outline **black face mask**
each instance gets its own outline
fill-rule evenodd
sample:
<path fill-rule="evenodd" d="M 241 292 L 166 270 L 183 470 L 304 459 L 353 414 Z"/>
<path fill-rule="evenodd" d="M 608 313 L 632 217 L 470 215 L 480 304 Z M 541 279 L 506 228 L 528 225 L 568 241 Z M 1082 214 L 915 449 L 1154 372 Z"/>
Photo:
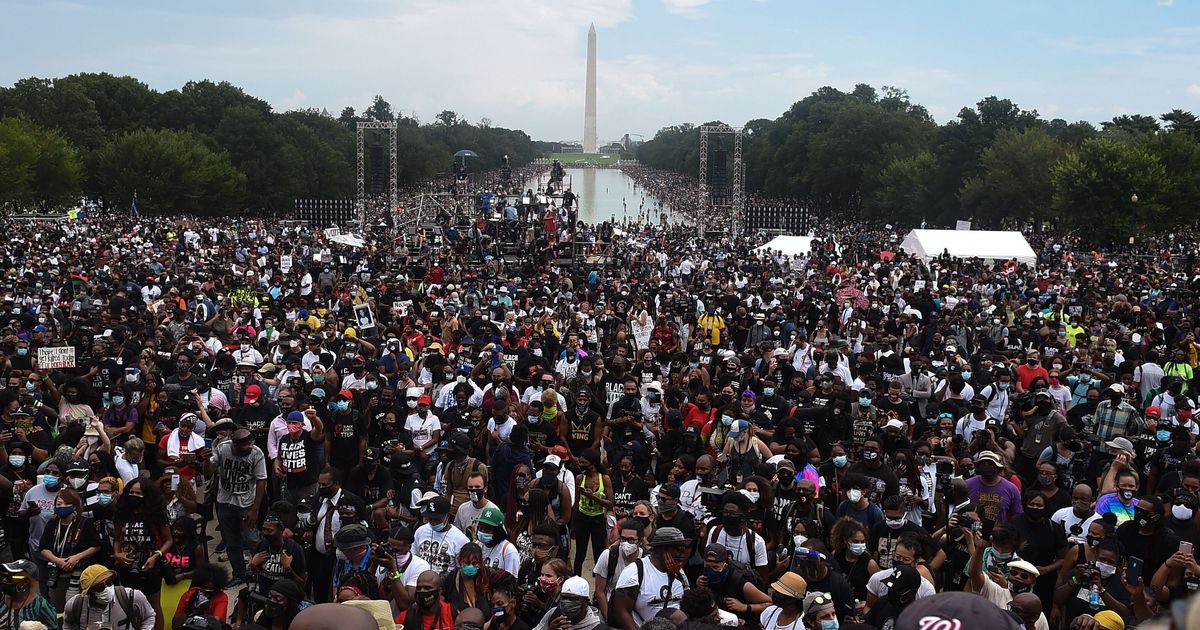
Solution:
<path fill-rule="evenodd" d="M 738 515 L 722 515 L 722 525 L 727 530 L 740 528 L 744 524 L 745 517 Z"/>
<path fill-rule="evenodd" d="M 425 609 L 430 609 L 434 607 L 438 601 L 439 595 L 437 591 L 431 591 L 427 592 L 418 592 L 415 597 L 419 606 Z"/>
<path fill-rule="evenodd" d="M 1157 523 L 1161 516 L 1161 515 L 1150 511 L 1139 508 L 1135 508 L 1134 520 L 1139 527 L 1148 527 Z"/>
<path fill-rule="evenodd" d="M 772 589 L 771 596 L 772 604 L 778 607 L 782 608 L 795 602 L 794 598 L 789 597 Z"/>

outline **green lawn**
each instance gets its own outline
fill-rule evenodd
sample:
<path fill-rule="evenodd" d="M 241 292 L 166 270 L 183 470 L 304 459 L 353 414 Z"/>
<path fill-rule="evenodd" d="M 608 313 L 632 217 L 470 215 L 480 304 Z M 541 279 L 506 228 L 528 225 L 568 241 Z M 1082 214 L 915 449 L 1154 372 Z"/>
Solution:
<path fill-rule="evenodd" d="M 619 154 L 614 152 L 610 154 L 561 153 L 550 153 L 545 157 L 558 160 L 566 166 L 576 163 L 609 164 L 615 164 L 619 159 Z"/>

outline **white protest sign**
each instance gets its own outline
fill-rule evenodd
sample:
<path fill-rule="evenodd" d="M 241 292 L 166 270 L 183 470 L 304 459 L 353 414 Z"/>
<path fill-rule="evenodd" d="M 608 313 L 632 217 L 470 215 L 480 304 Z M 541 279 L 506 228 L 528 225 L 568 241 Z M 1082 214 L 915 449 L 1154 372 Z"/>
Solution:
<path fill-rule="evenodd" d="M 293 261 L 292 256 L 288 255 L 282 255 L 280 258 L 280 267 L 282 272 L 286 274 L 291 270 Z"/>
<path fill-rule="evenodd" d="M 331 239 L 341 234 L 340 228 L 335 226 L 324 229 L 323 233 L 326 239 Z"/>
<path fill-rule="evenodd" d="M 76 364 L 75 349 L 72 345 L 63 347 L 44 347 L 38 349 L 38 369 L 50 369 L 73 368 Z"/>

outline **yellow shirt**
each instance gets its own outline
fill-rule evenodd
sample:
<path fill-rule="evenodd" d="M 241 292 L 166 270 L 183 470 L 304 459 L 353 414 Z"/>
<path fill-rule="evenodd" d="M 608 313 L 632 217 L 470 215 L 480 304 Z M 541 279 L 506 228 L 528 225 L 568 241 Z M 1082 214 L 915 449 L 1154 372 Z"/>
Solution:
<path fill-rule="evenodd" d="M 715 345 L 720 344 L 721 333 L 726 327 L 723 317 L 715 314 L 711 315 L 705 314 L 699 317 L 696 325 L 710 335 L 711 342 Z"/>

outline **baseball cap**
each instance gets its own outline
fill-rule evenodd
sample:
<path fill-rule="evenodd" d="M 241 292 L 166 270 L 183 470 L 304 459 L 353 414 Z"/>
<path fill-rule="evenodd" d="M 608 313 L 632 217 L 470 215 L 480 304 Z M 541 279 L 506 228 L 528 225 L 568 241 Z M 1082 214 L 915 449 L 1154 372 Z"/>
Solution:
<path fill-rule="evenodd" d="M 439 495 L 426 502 L 426 511 L 431 514 L 448 514 L 451 508 L 449 500 Z"/>
<path fill-rule="evenodd" d="M 482 511 L 478 519 L 478 522 L 497 527 L 503 525 L 504 519 L 503 513 L 496 507 L 489 506 Z"/>
<path fill-rule="evenodd" d="M 303 412 L 296 410 L 292 410 L 294 411 L 289 412 L 286 418 L 286 422 L 293 423 L 303 423 L 305 418 Z"/>
<path fill-rule="evenodd" d="M 927 628 L 943 628 L 975 627 L 999 630 L 1016 630 L 1021 627 L 1016 620 L 1004 610 L 983 597 L 976 594 L 959 591 L 938 593 L 932 596 L 918 599 L 906 606 L 897 619 L 895 626 L 895 630 L 923 630 Z"/>
<path fill-rule="evenodd" d="M 901 565 L 894 567 L 891 575 L 883 579 L 881 583 L 889 589 L 889 593 L 894 589 L 902 592 L 905 591 L 919 588 L 922 579 L 920 573 L 913 567 L 909 565 Z"/>
<path fill-rule="evenodd" d="M 1107 389 L 1112 392 L 1121 394 L 1125 394 L 1125 386 L 1121 383 L 1112 383 Z"/>
<path fill-rule="evenodd" d="M 262 394 L 261 386 L 256 385 L 251 385 L 246 388 L 244 397 L 244 401 L 251 404 L 258 401 Z"/>
<path fill-rule="evenodd" d="M 587 598 L 591 596 L 589 583 L 584 578 L 577 576 L 572 576 L 565 581 L 560 589 L 562 594 L 578 596 Z"/>
<path fill-rule="evenodd" d="M 704 555 L 704 559 L 715 559 L 723 561 L 727 560 L 729 557 L 729 553 L 727 549 L 724 545 L 717 543 L 711 543 L 705 548 Z"/>
<path fill-rule="evenodd" d="M 417 399 L 418 404 L 430 405 L 432 401 L 430 395 L 426 394 L 421 394 Z"/>
<path fill-rule="evenodd" d="M 557 469 L 561 469 L 562 464 L 562 460 L 559 456 L 555 455 L 548 455 L 543 462 L 543 466 L 552 466 Z"/>
<path fill-rule="evenodd" d="M 33 562 L 27 559 L 23 559 L 5 563 L 4 562 L 3 567 L 6 573 L 14 575 L 22 573 L 26 573 L 32 576 L 38 576 L 38 568 Z"/>

